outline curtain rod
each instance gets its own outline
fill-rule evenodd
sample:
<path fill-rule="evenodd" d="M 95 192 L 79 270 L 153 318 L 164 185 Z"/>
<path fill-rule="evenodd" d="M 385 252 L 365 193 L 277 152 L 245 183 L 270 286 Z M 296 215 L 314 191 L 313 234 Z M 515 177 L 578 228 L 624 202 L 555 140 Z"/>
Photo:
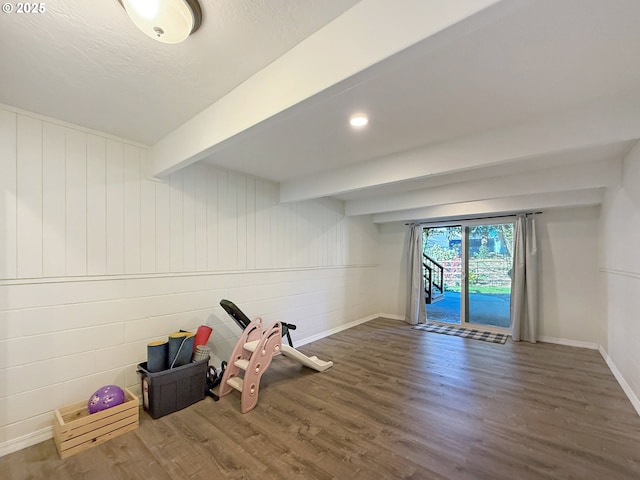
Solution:
<path fill-rule="evenodd" d="M 480 217 L 473 217 L 459 218 L 450 220 L 452 222 L 461 222 L 475 220 L 494 219 L 501 218 L 516 217 L 520 213 L 524 213 L 520 212 L 512 214 L 504 215 L 500 215 Z M 405 226 L 414 225 L 427 225 L 436 223 L 440 224 L 449 222 L 449 220 L 443 219 L 443 220 L 434 221 L 428 222 L 419 222 L 405 223 Z M 527 215 L 536 215 L 544 213 L 538 210 L 537 212 L 524 212 L 525 217 Z"/>

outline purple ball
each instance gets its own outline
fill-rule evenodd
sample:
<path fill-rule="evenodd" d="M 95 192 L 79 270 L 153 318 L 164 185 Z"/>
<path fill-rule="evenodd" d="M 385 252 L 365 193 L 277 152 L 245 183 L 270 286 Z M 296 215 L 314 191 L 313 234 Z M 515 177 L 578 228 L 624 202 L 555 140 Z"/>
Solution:
<path fill-rule="evenodd" d="M 95 392 L 93 394 L 89 399 L 87 407 L 90 414 L 96 413 L 117 405 L 124 403 L 125 399 L 124 391 L 119 387 L 115 385 L 108 385 L 102 387 Z"/>

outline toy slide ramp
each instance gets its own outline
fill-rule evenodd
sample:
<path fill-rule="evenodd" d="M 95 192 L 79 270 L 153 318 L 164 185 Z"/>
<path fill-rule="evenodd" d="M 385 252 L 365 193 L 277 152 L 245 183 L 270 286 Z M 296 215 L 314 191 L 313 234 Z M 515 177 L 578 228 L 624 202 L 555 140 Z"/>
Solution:
<path fill-rule="evenodd" d="M 309 368 L 313 369 L 317 371 L 322 372 L 333 366 L 333 361 L 324 361 L 319 359 L 315 356 L 309 357 L 305 355 L 296 349 L 282 343 L 280 353 L 296 361 Z"/>

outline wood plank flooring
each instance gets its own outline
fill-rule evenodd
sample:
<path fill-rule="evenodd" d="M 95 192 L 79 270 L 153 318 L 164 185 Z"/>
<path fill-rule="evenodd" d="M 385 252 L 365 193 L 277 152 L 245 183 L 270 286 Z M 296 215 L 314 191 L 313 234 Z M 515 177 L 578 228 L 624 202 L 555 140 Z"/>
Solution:
<path fill-rule="evenodd" d="M 239 395 L 235 392 L 215 403 L 209 397 L 193 406 L 155 421 L 141 411 L 141 428 L 65 460 L 59 460 L 52 440 L 0 458 L 0 478 L 5 479 L 341 479 L 640 479 L 640 419 L 597 351 L 546 344 L 512 343 L 501 345 L 414 330 L 399 321 L 378 319 L 300 348 L 303 352 L 334 361 L 335 366 L 323 373 L 313 372 L 283 357 L 276 358 L 263 378 L 258 406 L 245 416 L 240 413 Z"/>

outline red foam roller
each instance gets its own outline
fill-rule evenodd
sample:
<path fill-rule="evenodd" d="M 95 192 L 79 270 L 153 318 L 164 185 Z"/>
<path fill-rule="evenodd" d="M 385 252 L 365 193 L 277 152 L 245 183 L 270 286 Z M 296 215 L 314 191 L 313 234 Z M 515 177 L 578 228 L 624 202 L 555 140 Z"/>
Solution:
<path fill-rule="evenodd" d="M 195 352 L 196 347 L 200 345 L 206 345 L 212 331 L 212 328 L 205 325 L 199 326 L 195 336 L 193 351 Z"/>

